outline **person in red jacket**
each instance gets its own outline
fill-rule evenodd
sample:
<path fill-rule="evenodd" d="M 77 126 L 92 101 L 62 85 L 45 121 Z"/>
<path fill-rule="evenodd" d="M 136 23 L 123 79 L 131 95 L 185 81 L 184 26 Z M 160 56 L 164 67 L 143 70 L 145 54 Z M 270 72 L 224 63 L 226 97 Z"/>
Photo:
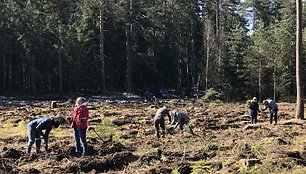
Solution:
<path fill-rule="evenodd" d="M 76 101 L 76 105 L 75 105 L 73 114 L 71 118 L 71 128 L 75 129 L 74 130 L 74 139 L 76 148 L 75 151 L 78 155 L 79 154 L 81 153 L 81 147 L 80 140 L 81 140 L 83 147 L 82 145 L 82 154 L 83 156 L 87 154 L 88 150 L 88 147 L 86 139 L 86 132 L 88 125 L 87 121 L 89 118 L 89 114 L 88 109 L 86 106 L 87 102 L 85 102 L 85 98 L 83 97 L 78 97 Z"/>

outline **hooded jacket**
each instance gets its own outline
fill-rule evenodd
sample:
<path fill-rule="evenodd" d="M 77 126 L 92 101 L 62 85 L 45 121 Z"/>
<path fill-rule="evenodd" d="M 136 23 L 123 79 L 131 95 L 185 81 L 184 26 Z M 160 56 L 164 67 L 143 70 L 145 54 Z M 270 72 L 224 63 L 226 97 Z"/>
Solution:
<path fill-rule="evenodd" d="M 86 105 L 82 105 L 74 107 L 74 111 L 72 116 L 71 119 L 71 128 L 84 129 L 86 129 L 88 126 L 87 120 L 89 119 L 89 115 L 88 108 L 87 109 Z"/>

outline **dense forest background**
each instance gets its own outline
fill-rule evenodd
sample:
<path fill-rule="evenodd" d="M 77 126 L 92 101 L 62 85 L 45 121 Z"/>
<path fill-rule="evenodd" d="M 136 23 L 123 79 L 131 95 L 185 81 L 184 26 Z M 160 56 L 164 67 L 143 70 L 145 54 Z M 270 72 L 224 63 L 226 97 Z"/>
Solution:
<path fill-rule="evenodd" d="M 208 0 L 81 0 L 1 0 L 0 7 L 0 81 L 0 93 L 4 95 L 20 94 L 41 94 L 66 95 L 82 93 L 93 94 L 102 94 L 114 91 L 123 91 L 141 93 L 146 90 L 172 89 L 180 93 L 191 91 L 212 89 L 220 93 L 225 100 L 243 100 L 249 97 L 256 96 L 260 98 L 273 98 L 284 101 L 294 101 L 296 92 L 295 81 L 295 46 L 296 16 L 295 1 L 285 0 Z"/>

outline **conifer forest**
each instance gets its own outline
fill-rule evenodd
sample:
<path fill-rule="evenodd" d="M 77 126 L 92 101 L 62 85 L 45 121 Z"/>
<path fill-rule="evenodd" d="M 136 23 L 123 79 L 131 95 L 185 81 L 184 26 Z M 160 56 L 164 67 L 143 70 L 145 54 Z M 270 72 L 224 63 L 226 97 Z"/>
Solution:
<path fill-rule="evenodd" d="M 305 1 L 301 0 L 0 0 L 0 174 L 59 174 L 66 173 L 83 174 L 87 173 L 130 174 L 306 174 L 306 127 L 304 98 L 306 43 L 305 30 L 306 24 Z"/>
<path fill-rule="evenodd" d="M 141 93 L 146 90 L 157 91 L 161 89 L 170 89 L 179 94 L 187 94 L 195 90 L 205 91 L 209 89 L 218 92 L 223 100 L 230 101 L 240 101 L 253 96 L 257 96 L 261 99 L 268 97 L 283 101 L 294 101 L 296 97 L 296 58 L 296 33 L 296 1 L 286 0 L 211 0 L 95 0 L 1 0 L 0 7 L 0 59 L 0 93 L 5 95 L 44 94 L 58 95 L 81 94 L 102 94 L 115 91 Z"/>

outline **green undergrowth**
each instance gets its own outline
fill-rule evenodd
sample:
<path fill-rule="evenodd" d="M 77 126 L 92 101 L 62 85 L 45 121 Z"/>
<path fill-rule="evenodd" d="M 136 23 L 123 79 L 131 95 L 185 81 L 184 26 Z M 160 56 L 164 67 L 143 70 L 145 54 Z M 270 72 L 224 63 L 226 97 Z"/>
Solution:
<path fill-rule="evenodd" d="M 306 168 L 303 166 L 302 166 L 295 164 L 289 164 L 289 162 L 287 167 L 281 164 L 265 163 L 267 164 L 262 164 L 256 165 L 250 168 L 246 168 L 245 166 L 245 170 L 242 171 L 238 170 L 240 174 L 246 173 L 247 174 L 269 174 L 273 173 L 282 174 L 289 174 L 287 173 L 294 174 L 305 174 L 306 172 Z"/>
<path fill-rule="evenodd" d="M 213 171 L 213 167 L 207 162 L 203 160 L 201 160 L 196 162 L 191 166 L 192 170 L 192 174 L 198 174 L 207 173 L 211 173 Z"/>
<path fill-rule="evenodd" d="M 95 127 L 96 134 L 95 132 L 90 132 L 89 134 L 94 137 L 99 138 L 105 139 L 110 138 L 114 141 L 122 143 L 126 143 L 126 140 L 122 139 L 121 137 L 122 133 L 119 128 L 119 127 L 114 124 L 113 123 L 110 119 L 106 118 L 104 118 L 101 123 Z"/>

